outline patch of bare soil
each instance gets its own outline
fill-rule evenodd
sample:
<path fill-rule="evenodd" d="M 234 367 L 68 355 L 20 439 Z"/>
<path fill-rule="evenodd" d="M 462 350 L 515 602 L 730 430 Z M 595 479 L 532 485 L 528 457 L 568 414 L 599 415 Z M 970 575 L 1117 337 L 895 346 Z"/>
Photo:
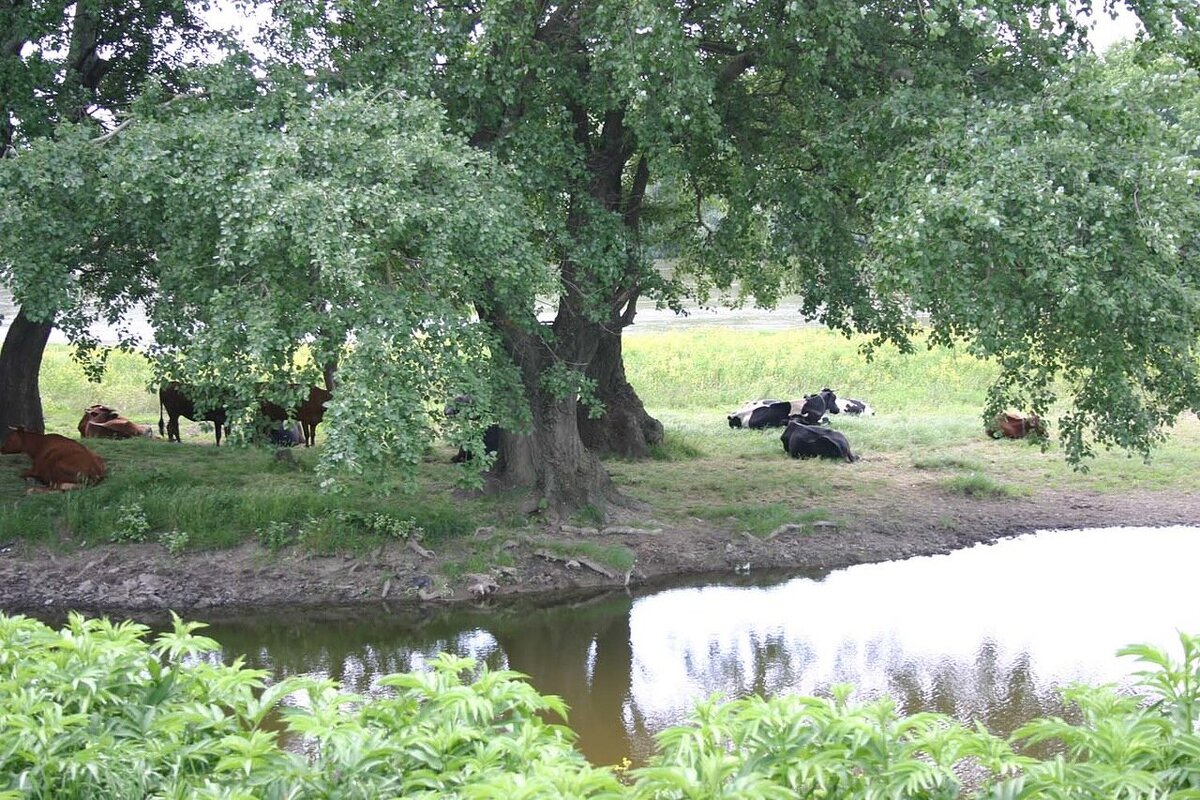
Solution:
<path fill-rule="evenodd" d="M 783 526 L 765 539 L 716 523 L 694 520 L 684 528 L 659 526 L 645 513 L 629 513 L 599 529 L 544 523 L 510 535 L 480 528 L 475 537 L 434 548 L 391 542 L 366 556 L 320 555 L 289 550 L 274 554 L 251 543 L 231 550 L 171 556 L 160 544 L 67 546 L 53 550 L 0 543 L 0 610 L 51 613 L 72 609 L 95 613 L 154 615 L 170 610 L 192 618 L 267 606 L 299 608 L 339 605 L 482 603 L 624 586 L 647 586 L 679 577 L 762 570 L 808 571 L 939 553 L 1040 529 L 1200 524 L 1200 494 L 1133 491 L 1118 494 L 1047 490 L 1028 498 L 979 499 L 957 495 L 929 485 L 916 484 L 903 490 L 856 501 L 849 491 L 839 498 L 836 519 L 803 526 Z M 584 544 L 625 546 L 637 557 L 628 575 L 584 555 L 563 556 L 546 545 L 552 542 L 578 545 L 574 552 L 595 552 Z M 480 547 L 486 552 L 505 552 L 511 565 L 449 579 L 444 566 L 461 564 Z"/>

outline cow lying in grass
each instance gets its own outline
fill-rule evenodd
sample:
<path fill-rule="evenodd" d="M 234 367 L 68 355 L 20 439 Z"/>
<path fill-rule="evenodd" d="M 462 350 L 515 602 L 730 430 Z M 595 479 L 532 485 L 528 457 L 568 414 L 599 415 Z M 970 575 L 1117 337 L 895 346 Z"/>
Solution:
<path fill-rule="evenodd" d="M 810 425 L 794 421 L 789 423 L 781 437 L 784 451 L 793 458 L 808 458 L 817 457 L 835 459 L 843 459 L 848 462 L 855 462 L 858 457 L 852 453 L 847 438 L 840 432 L 826 427 Z"/>
<path fill-rule="evenodd" d="M 94 438 L 125 439 L 143 436 L 153 437 L 153 428 L 148 425 L 140 425 L 120 416 L 116 410 L 103 405 L 92 405 L 85 410 L 78 426 L 81 438 Z"/>
<path fill-rule="evenodd" d="M 989 437 L 997 439 L 1001 438 L 1020 439 L 1032 436 L 1044 438 L 1047 436 L 1047 429 L 1044 421 L 1035 414 L 1023 414 L 1005 411 L 996 415 L 989 424 L 985 426 L 985 432 Z"/>
<path fill-rule="evenodd" d="M 106 475 L 106 463 L 95 453 L 80 443 L 60 435 L 39 433 L 18 428 L 10 429 L 0 448 L 0 453 L 7 454 L 25 453 L 31 457 L 32 467 L 21 474 L 23 479 L 35 479 L 53 490 L 68 490 L 100 482 Z"/>
<path fill-rule="evenodd" d="M 748 402 L 727 417 L 730 428 L 756 429 L 785 426 L 793 420 L 812 425 L 828 423 L 828 414 L 839 413 L 837 397 L 830 389 L 826 388 L 817 393 L 808 395 L 798 400 L 787 400 L 765 399 Z"/>

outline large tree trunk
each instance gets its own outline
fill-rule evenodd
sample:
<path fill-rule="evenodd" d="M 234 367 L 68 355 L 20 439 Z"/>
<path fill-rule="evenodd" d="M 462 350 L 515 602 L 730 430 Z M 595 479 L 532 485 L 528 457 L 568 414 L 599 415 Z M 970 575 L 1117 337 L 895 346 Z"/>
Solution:
<path fill-rule="evenodd" d="M 623 362 L 622 337 L 619 327 L 602 329 L 596 353 L 587 371 L 587 376 L 595 381 L 597 398 L 604 404 L 605 412 L 600 418 L 589 418 L 587 407 L 580 407 L 578 423 L 582 440 L 588 449 L 601 455 L 612 454 L 628 458 L 643 458 L 647 456 L 649 447 L 663 440 L 663 425 L 647 413 L 641 400 L 627 380 Z"/>
<path fill-rule="evenodd" d="M 573 394 L 563 397 L 554 397 L 543 384 L 544 373 L 558 358 L 569 364 L 587 364 L 593 356 L 597 340 L 588 323 L 568 310 L 561 309 L 554 326 L 555 334 L 554 348 L 534 330 L 527 330 L 504 321 L 497 325 L 507 354 L 519 368 L 532 417 L 532 431 L 524 436 L 503 430 L 493 473 L 502 486 L 528 487 L 536 493 L 545 510 L 556 516 L 590 505 L 602 511 L 611 503 L 620 499 L 608 473 L 597 455 L 586 448 L 580 435 L 578 423 L 578 398 Z"/>
<path fill-rule="evenodd" d="M 31 321 L 21 309 L 13 320 L 0 352 L 0 433 L 5 432 L 11 427 L 19 425 L 36 432 L 44 432 L 44 420 L 38 383 L 42 358 L 52 328 L 51 324 Z"/>

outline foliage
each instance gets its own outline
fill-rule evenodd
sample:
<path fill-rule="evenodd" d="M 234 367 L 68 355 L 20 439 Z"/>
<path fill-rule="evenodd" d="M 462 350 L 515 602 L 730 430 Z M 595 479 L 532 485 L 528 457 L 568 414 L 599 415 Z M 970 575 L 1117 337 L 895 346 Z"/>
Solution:
<path fill-rule="evenodd" d="M 116 527 L 112 533 L 110 539 L 115 542 L 146 542 L 150 527 L 140 498 L 134 498 L 119 506 L 117 512 Z"/>
<path fill-rule="evenodd" d="M 162 531 L 158 537 L 159 542 L 166 548 L 171 555 L 179 555 L 187 549 L 191 539 L 190 534 L 186 531 L 175 529 Z"/>
<path fill-rule="evenodd" d="M 900 718 L 889 699 L 854 707 L 847 702 L 849 687 L 836 687 L 830 699 L 791 696 L 702 702 L 687 723 L 663 731 L 648 766 L 632 770 L 589 767 L 574 746 L 570 729 L 545 722 L 546 713 L 567 715 L 560 699 L 540 695 L 516 673 L 489 670 L 468 659 L 439 655 L 426 670 L 382 678 L 391 695 L 370 700 L 341 692 L 333 681 L 297 677 L 274 683 L 266 672 L 221 662 L 219 645 L 179 619 L 149 644 L 147 627 L 73 616 L 59 632 L 29 618 L 0 615 L 0 793 L 11 798 L 143 797 L 362 798 L 386 796 L 464 798 L 779 798 L 812 797 L 864 800 L 893 797 L 935 800 L 969 797 L 1017 800 L 1052 797 L 1104 800 L 1115 798 L 1195 797 L 1200 787 L 1200 740 L 1195 732 L 1200 688 L 1200 639 L 1183 634 L 1183 660 L 1145 645 L 1123 650 L 1150 665 L 1140 676 L 1139 696 L 1120 695 L 1109 687 L 1076 687 L 1065 692 L 1083 720 L 1039 719 L 1017 731 L 1011 743 L 929 712 Z M 1060 751 L 1046 761 L 1014 752 L 1014 743 L 1054 742 Z"/>
<path fill-rule="evenodd" d="M 565 713 L 560 700 L 540 696 L 513 673 L 477 669 L 473 661 L 442 655 L 427 673 L 392 676 L 383 680 L 395 696 L 371 702 L 340 692 L 331 681 L 297 678 L 269 684 L 266 672 L 221 663 L 218 643 L 194 633 L 199 624 L 179 622 L 148 644 L 145 626 L 73 617 L 60 633 L 27 618 L 0 616 L 0 721 L 6 733 L 0 748 L 0 788 L 18 797 L 54 798 L 193 797 L 317 798 L 422 797 L 611 797 L 618 784 L 606 771 L 591 769 L 573 748 L 571 732 L 543 721 L 545 711 Z M 288 739 L 306 744 L 292 751 L 281 746 Z"/>
<path fill-rule="evenodd" d="M 0 190 L 0 273 L 39 314 L 79 319 L 89 292 L 115 307 L 145 293 L 159 337 L 160 374 L 237 387 L 247 410 L 255 383 L 308 382 L 321 368 L 341 367 L 320 468 L 325 481 L 387 463 L 413 471 L 445 399 L 467 391 L 489 411 L 462 440 L 499 421 L 538 453 L 496 459 L 497 469 L 581 506 L 605 488 L 579 433 L 578 402 L 594 417 L 637 399 L 611 361 L 639 300 L 677 308 L 682 298 L 774 304 L 791 289 L 808 317 L 912 348 L 913 310 L 930 310 L 942 342 L 967 336 L 1002 365 L 989 405 L 1021 399 L 1038 411 L 1054 400 L 1046 385 L 1061 372 L 1073 383 L 1059 429 L 1072 460 L 1091 454 L 1090 440 L 1145 452 L 1180 408 L 1197 407 L 1194 370 L 1179 371 L 1196 344 L 1187 322 L 1169 336 L 1122 334 L 1079 318 L 1082 301 L 1107 291 L 1111 270 L 1146 251 L 1166 264 L 1173 247 L 1189 240 L 1192 214 L 1178 185 L 1192 123 L 1183 112 L 1176 131 L 1147 109 L 1185 107 L 1190 78 L 1147 92 L 1108 78 L 1087 58 L 1084 30 L 1059 0 L 978 3 L 826 0 L 811 3 L 570 1 L 542 7 L 512 0 L 439 6 L 334 0 L 280 0 L 266 38 L 270 56 L 255 65 L 242 53 L 186 76 L 154 76 L 118 132 L 64 131 L 52 147 L 32 142 L 4 166 Z M 1091 225 L 1116 193 L 1124 223 L 1107 227 L 1096 269 L 1078 271 L 1080 293 L 1061 307 L 1037 298 L 1072 286 L 1040 279 L 1072 234 L 1026 196 L 1047 187 L 1024 173 L 1053 171 L 1060 155 L 1097 161 L 1064 184 Z M 979 213 L 1026 237 L 994 242 L 920 194 L 933 187 L 990 193 L 1029 214 Z M 1102 324 L 1131 332 L 1140 318 L 1193 315 L 1190 298 L 1160 287 L 1105 307 Z M 1189 52 L 1196 14 L 1176 0 L 1131 2 L 1159 44 Z M 1032 276 L 989 284 L 978 271 L 998 251 Z M 1031 331 L 1007 307 L 1033 309 L 1062 322 Z M 921 219 L 936 221 L 937 236 L 914 245 L 906 232 Z M 553 325 L 536 324 L 538 297 L 558 305 Z M 302 343 L 314 349 L 309 370 L 293 367 Z M 960 271 L 960 250 L 987 255 Z M 1122 169 L 1136 165 L 1137 193 Z"/>
<path fill-rule="evenodd" d="M 1200 199 L 1195 184 L 1200 171 L 1194 145 L 1200 133 L 1200 76 L 1174 58 L 1142 59 L 1128 49 L 1104 59 L 1080 58 L 1047 84 L 1039 97 L 1020 102 L 979 102 L 941 120 L 931 136 L 912 146 L 904 174 L 915 178 L 876 190 L 882 222 L 871 239 L 873 282 L 879 292 L 931 311 L 930 343 L 966 342 L 970 352 L 994 360 L 1001 370 L 991 386 L 984 419 L 1009 406 L 1045 415 L 1056 401 L 1068 404 L 1055 425 L 1067 456 L 1072 462 L 1093 455 L 1097 445 L 1147 453 L 1184 409 L 1200 409 Z"/>

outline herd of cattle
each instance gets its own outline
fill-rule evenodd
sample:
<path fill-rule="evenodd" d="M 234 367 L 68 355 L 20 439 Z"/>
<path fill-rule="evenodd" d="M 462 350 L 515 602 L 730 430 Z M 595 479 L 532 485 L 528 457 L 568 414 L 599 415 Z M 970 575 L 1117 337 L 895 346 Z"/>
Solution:
<path fill-rule="evenodd" d="M 785 453 L 794 458 L 822 457 L 850 462 L 857 460 L 845 435 L 828 427 L 829 415 L 872 416 L 875 410 L 861 400 L 838 398 L 830 388 L 823 388 L 820 392 L 791 401 L 770 399 L 751 401 L 727 416 L 730 428 L 760 429 L 771 427 L 785 427 L 781 439 Z M 107 475 L 104 459 L 79 442 L 57 434 L 45 434 L 14 427 L 0 445 L 0 454 L 28 454 L 33 465 L 21 475 L 46 486 L 31 491 L 65 490 L 99 482 Z M 271 444 L 313 446 L 331 393 L 322 387 L 311 386 L 307 398 L 289 410 L 267 400 L 260 403 L 260 415 L 274 423 L 268 434 Z M 187 387 L 173 382 L 160 387 L 159 435 L 176 442 L 180 441 L 179 417 L 213 423 L 217 446 L 229 432 L 226 409 L 218 408 L 199 414 Z M 153 427 L 132 422 L 107 405 L 94 405 L 86 408 L 78 426 L 80 437 L 116 439 L 153 436 Z M 1046 435 L 1045 423 L 1036 416 L 1005 412 L 997 415 L 986 428 L 986 433 L 993 438 L 1020 438 Z M 446 416 L 469 412 L 474 403 L 468 395 L 457 396 L 444 409 Z M 500 429 L 494 425 L 488 428 L 484 440 L 485 452 L 494 452 L 499 448 Z M 470 456 L 462 448 L 452 461 L 461 462 Z"/>
<path fill-rule="evenodd" d="M 829 415 L 841 414 L 871 416 L 875 411 L 862 400 L 838 398 L 831 388 L 826 387 L 817 393 L 805 396 L 799 400 L 784 400 L 766 399 L 748 402 L 727 417 L 730 428 L 761 429 L 771 427 L 785 427 L 781 440 L 785 453 L 794 458 L 807 458 L 818 457 L 843 460 L 853 463 L 858 457 L 852 451 L 845 435 L 828 427 Z"/>
<path fill-rule="evenodd" d="M 49 434 L 13 428 L 0 445 L 0 454 L 25 453 L 33 463 L 20 477 L 37 481 L 46 487 L 32 490 L 66 490 L 100 482 L 107 475 L 107 466 L 100 456 L 79 442 L 58 434 Z M 269 401 L 260 402 L 260 415 L 274 423 L 267 434 L 271 443 L 286 446 L 303 444 L 307 447 L 315 444 L 317 427 L 322 421 L 326 404 L 333 395 L 322 387 L 312 386 L 306 399 L 290 410 Z M 159 434 L 171 441 L 181 441 L 179 418 L 213 422 L 217 446 L 229 432 L 226 409 L 218 408 L 199 414 L 187 388 L 177 383 L 168 383 L 159 388 L 160 413 Z M 123 439 L 153 436 L 153 427 L 136 423 L 122 416 L 113 408 L 101 404 L 87 407 L 77 427 L 81 438 Z"/>
<path fill-rule="evenodd" d="M 781 440 L 785 453 L 794 458 L 820 457 L 854 462 L 859 458 L 852 451 L 845 435 L 828 427 L 830 415 L 842 414 L 871 417 L 876 412 L 862 400 L 838 398 L 831 388 L 826 388 L 797 400 L 762 399 L 748 402 L 727 416 L 729 426 L 733 428 L 760 429 L 772 427 L 785 427 Z M 1019 439 L 1031 436 L 1046 437 L 1046 425 L 1037 415 L 1002 412 L 994 417 L 984 429 L 989 437 Z"/>

